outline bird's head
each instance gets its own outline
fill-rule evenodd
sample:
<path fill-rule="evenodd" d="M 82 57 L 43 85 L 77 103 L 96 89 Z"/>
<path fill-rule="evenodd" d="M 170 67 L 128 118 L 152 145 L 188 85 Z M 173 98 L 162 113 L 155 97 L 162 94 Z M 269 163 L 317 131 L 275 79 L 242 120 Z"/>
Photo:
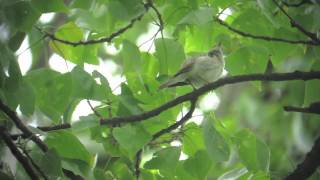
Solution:
<path fill-rule="evenodd" d="M 218 58 L 222 58 L 223 55 L 221 43 L 218 43 L 218 45 L 216 45 L 213 49 L 208 52 L 208 56 L 212 57 L 217 56 Z"/>

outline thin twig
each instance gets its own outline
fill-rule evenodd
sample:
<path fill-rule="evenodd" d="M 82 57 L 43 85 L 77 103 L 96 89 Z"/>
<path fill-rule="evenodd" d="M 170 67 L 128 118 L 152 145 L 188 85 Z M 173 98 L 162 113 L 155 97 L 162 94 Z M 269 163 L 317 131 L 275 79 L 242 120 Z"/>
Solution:
<path fill-rule="evenodd" d="M 5 127 L 1 126 L 0 129 L 0 135 L 4 141 L 5 143 L 9 148 L 11 152 L 15 157 L 22 165 L 25 170 L 25 172 L 29 175 L 31 179 L 37 180 L 40 179 L 37 173 L 33 168 L 31 163 L 29 161 L 19 150 L 16 145 L 12 140 L 10 136 L 10 135 Z"/>
<path fill-rule="evenodd" d="M 300 107 L 288 106 L 284 106 L 284 110 L 290 112 L 296 112 L 309 113 L 320 114 L 320 102 L 314 102 L 316 103 L 312 103 L 309 107 Z"/>
<path fill-rule="evenodd" d="M 301 25 L 290 16 L 277 2 L 278 1 L 274 0 L 273 1 L 278 8 L 285 14 L 290 21 L 291 25 L 296 28 L 305 35 L 311 39 L 315 42 L 320 43 L 320 40 L 318 39 L 316 34 L 308 31 Z"/>
<path fill-rule="evenodd" d="M 27 127 L 26 125 L 22 123 L 22 120 L 17 116 L 16 112 L 12 110 L 0 100 L 0 108 L 14 123 L 17 127 L 17 128 L 21 130 L 24 135 L 29 138 L 35 143 L 36 143 L 41 150 L 45 152 L 46 150 L 47 152 L 48 148 L 46 144 L 42 142 L 42 140 L 31 132 Z"/>
<path fill-rule="evenodd" d="M 191 104 L 191 106 L 187 114 L 180 119 L 180 120 L 168 127 L 161 130 L 154 134 L 153 134 L 152 138 L 150 142 L 154 141 L 155 140 L 161 136 L 167 133 L 170 133 L 172 130 L 177 129 L 177 128 L 185 123 L 191 118 L 196 106 L 196 104 L 197 98 L 190 100 Z M 142 156 L 142 153 L 143 149 L 140 149 L 136 154 L 135 168 L 135 172 L 136 178 L 138 180 L 140 179 L 140 164 Z"/>
<path fill-rule="evenodd" d="M 17 127 L 19 129 L 22 131 L 24 137 L 30 138 L 43 152 L 47 152 L 48 151 L 48 147 L 47 146 L 39 137 L 32 133 L 17 115 L 15 111 L 12 110 L 0 100 L 0 110 L 2 110 L 14 123 Z M 63 168 L 63 171 L 66 176 L 74 180 L 79 180 L 84 178 L 80 177 L 82 176 L 76 175 L 71 171 Z M 47 129 L 43 127 L 41 127 L 44 129 Z M 56 130 L 57 130 L 56 126 L 55 129 Z M 63 128 L 65 128 L 64 126 Z"/>
<path fill-rule="evenodd" d="M 139 180 L 140 178 L 140 172 L 141 174 L 140 170 L 140 166 L 142 155 L 142 153 L 143 149 L 141 149 L 136 153 L 135 160 L 136 158 L 135 162 L 135 166 L 134 169 L 135 167 L 135 172 L 136 180 Z"/>
<path fill-rule="evenodd" d="M 160 29 L 158 30 L 162 31 L 164 28 L 164 22 L 161 14 L 157 8 L 156 8 L 152 2 L 152 0 L 148 0 L 148 3 L 151 9 L 153 9 L 153 10 L 156 14 L 159 21 L 159 27 Z"/>
<path fill-rule="evenodd" d="M 215 20 L 221 25 L 225 27 L 231 31 L 236 33 L 244 37 L 248 37 L 250 38 L 262 40 L 269 41 L 279 42 L 293 44 L 304 44 L 318 46 L 320 45 L 320 42 L 316 41 L 306 40 L 293 40 L 280 38 L 267 36 L 257 35 L 251 34 L 247 32 L 242 31 L 232 27 L 228 24 L 221 20 L 217 18 Z"/>
<path fill-rule="evenodd" d="M 301 0 L 300 2 L 296 3 L 289 3 L 283 0 L 284 1 L 280 1 L 286 6 L 291 7 L 299 7 L 305 4 L 311 4 L 313 3 L 309 0 Z"/>
<path fill-rule="evenodd" d="M 191 118 L 196 106 L 196 104 L 197 98 L 191 100 L 191 105 L 190 109 L 186 115 L 181 118 L 182 119 L 178 121 L 170 126 L 166 128 L 161 130 L 153 135 L 152 140 L 154 140 L 167 133 L 169 133 L 173 130 L 177 129 L 178 127 L 183 125 L 184 124 Z"/>
<path fill-rule="evenodd" d="M 96 116 L 100 118 L 101 119 L 103 119 L 103 117 L 100 113 L 96 111 L 89 100 L 87 98 L 87 102 L 89 106 Z"/>
<path fill-rule="evenodd" d="M 110 36 L 101 38 L 99 39 L 93 39 L 84 41 L 82 40 L 76 42 L 72 41 L 64 40 L 66 39 L 61 39 L 55 36 L 55 35 L 45 31 L 37 27 L 36 27 L 40 32 L 44 33 L 46 37 L 50 38 L 51 40 L 55 41 L 69 45 L 76 47 L 76 46 L 83 45 L 98 44 L 96 43 L 110 42 L 115 38 L 125 32 L 132 27 L 136 23 L 134 22 L 140 21 L 143 17 L 153 5 L 149 3 L 145 3 L 147 4 L 144 4 L 145 10 L 145 12 L 144 12 L 138 16 L 132 19 L 131 20 L 127 25 L 121 28 L 117 31 L 111 34 Z"/>
<path fill-rule="evenodd" d="M 46 180 L 50 179 L 48 177 L 41 169 L 34 161 L 27 151 L 26 149 L 21 147 L 22 148 L 20 148 L 27 158 L 28 160 L 29 158 L 29 160 L 33 166 L 45 180 Z"/>

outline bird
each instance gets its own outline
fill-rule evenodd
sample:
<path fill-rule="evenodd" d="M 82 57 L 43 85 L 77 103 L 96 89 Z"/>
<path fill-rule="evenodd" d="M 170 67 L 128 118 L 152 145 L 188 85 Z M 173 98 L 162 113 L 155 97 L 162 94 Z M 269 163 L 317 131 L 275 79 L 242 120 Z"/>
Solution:
<path fill-rule="evenodd" d="M 221 44 L 220 43 L 207 53 L 207 54 L 191 58 L 185 62 L 177 73 L 165 82 L 159 86 L 159 90 L 160 89 L 168 88 L 178 86 L 191 85 L 195 90 L 205 85 L 218 80 L 221 76 L 223 72 L 225 65 Z"/>

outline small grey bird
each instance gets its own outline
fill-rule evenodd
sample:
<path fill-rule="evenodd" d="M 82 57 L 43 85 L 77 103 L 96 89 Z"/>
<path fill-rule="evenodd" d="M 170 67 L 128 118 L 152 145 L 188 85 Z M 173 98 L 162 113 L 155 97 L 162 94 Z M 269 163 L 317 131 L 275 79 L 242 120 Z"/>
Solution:
<path fill-rule="evenodd" d="M 222 50 L 220 44 L 211 50 L 205 55 L 194 57 L 187 61 L 183 64 L 181 69 L 172 77 L 167 80 L 167 81 L 160 85 L 159 89 L 185 85 L 190 85 L 194 88 L 197 89 L 211 82 L 213 82 L 220 78 L 224 69 L 225 64 Z"/>

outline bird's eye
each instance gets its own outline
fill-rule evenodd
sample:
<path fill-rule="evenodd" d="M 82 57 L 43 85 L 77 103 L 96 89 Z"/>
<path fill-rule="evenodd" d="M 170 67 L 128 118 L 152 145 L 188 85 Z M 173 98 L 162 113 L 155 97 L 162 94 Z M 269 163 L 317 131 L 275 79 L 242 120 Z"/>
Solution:
<path fill-rule="evenodd" d="M 211 51 L 207 54 L 211 57 L 212 57 L 216 55 L 217 53 L 217 51 L 215 50 Z"/>

